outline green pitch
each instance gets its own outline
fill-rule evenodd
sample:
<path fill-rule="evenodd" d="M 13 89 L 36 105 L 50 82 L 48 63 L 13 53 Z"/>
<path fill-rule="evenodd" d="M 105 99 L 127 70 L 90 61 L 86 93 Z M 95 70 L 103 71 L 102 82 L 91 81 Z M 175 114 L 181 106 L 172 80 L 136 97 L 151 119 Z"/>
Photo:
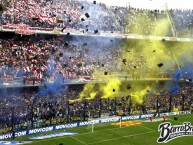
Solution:
<path fill-rule="evenodd" d="M 43 140 L 33 140 L 33 143 L 28 145 L 58 145 L 62 143 L 64 144 L 62 145 L 155 145 L 160 144 L 156 142 L 160 134 L 158 131 L 158 127 L 161 122 L 162 124 L 162 121 L 158 122 L 152 122 L 148 123 L 144 122 L 140 125 L 134 125 L 120 128 L 116 126 L 111 125 L 110 123 L 106 124 L 99 124 L 94 126 L 94 131 L 92 134 L 91 129 L 92 131 L 91 126 L 87 126 L 76 128 L 67 129 L 66 131 L 71 132 L 78 132 L 79 134 L 71 136 L 67 136 L 54 138 L 51 138 Z M 193 125 L 193 115 L 183 115 L 181 116 L 175 116 L 179 118 L 177 119 L 179 120 L 175 121 L 173 119 L 174 116 L 168 117 L 168 122 L 171 122 L 172 125 L 181 125 L 183 122 L 188 121 L 192 123 Z M 193 136 L 188 136 L 190 137 L 182 137 L 172 140 L 164 144 L 171 145 L 182 145 L 186 144 L 188 145 L 192 144 Z M 26 137 L 19 138 L 16 140 L 28 140 L 28 136 L 24 136 Z"/>

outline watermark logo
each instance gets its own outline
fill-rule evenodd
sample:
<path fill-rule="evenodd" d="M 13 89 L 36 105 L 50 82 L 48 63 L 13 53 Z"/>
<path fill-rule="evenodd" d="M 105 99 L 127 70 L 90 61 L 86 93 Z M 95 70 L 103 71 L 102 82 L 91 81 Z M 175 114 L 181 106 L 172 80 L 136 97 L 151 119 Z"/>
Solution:
<path fill-rule="evenodd" d="M 190 122 L 185 122 L 181 125 L 174 125 L 172 126 L 170 122 L 165 122 L 161 124 L 160 123 L 158 130 L 159 133 L 160 131 L 160 136 L 157 140 L 158 143 L 165 143 L 169 142 L 169 141 L 179 137 L 186 136 L 193 136 L 193 127 Z"/>

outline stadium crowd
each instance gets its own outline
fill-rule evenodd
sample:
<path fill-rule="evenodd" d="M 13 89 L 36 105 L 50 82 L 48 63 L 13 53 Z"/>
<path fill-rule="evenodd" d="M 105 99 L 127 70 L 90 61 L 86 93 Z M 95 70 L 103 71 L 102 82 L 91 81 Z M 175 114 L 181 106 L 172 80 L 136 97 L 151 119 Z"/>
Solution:
<path fill-rule="evenodd" d="M 68 87 L 65 92 L 61 92 L 49 93 L 43 95 L 37 96 L 38 89 L 31 88 L 18 91 L 11 92 L 2 92 L 0 104 L 1 108 L 0 107 L 1 112 L 0 115 L 1 117 L 0 122 L 1 132 L 7 132 L 11 130 L 11 126 L 14 124 L 15 130 L 19 130 L 33 127 L 35 128 L 52 124 L 57 124 L 85 120 L 93 118 L 104 117 L 116 115 L 123 115 L 139 114 L 154 113 L 158 110 L 162 112 L 188 110 L 190 110 L 192 106 L 192 102 L 193 98 L 192 93 L 193 90 L 191 86 L 186 84 L 182 83 L 181 89 L 176 92 L 176 95 L 169 92 L 157 94 L 151 94 L 144 96 L 144 104 L 137 104 L 132 102 L 132 98 L 130 95 L 126 96 L 117 96 L 116 98 L 102 99 L 98 96 L 92 100 L 88 99 L 78 100 L 79 95 L 82 90 L 83 86 L 78 86 Z M 73 102 L 69 100 L 77 100 Z M 35 97 L 36 101 L 34 102 Z"/>
<path fill-rule="evenodd" d="M 14 23 L 12 24 L 18 24 L 23 23 L 33 27 L 39 27 L 50 28 L 57 27 L 61 28 L 66 27 L 70 27 L 77 30 L 83 29 L 87 29 L 84 27 L 89 26 L 89 30 L 96 30 L 112 31 L 116 29 L 117 28 L 113 19 L 108 10 L 104 4 L 99 4 L 95 5 L 95 4 L 89 2 L 59 1 L 47 1 L 45 2 L 32 0 L 34 1 L 26 1 L 10 2 L 6 4 L 7 6 L 7 10 L 2 14 L 2 18 L 1 21 L 2 25 Z"/>
<path fill-rule="evenodd" d="M 31 81 L 35 78 L 35 83 L 43 79 L 48 81 L 53 80 L 60 74 L 65 80 L 70 79 L 83 79 L 85 75 L 88 79 L 92 79 L 92 74 L 95 68 L 101 67 L 101 68 L 105 66 L 106 69 L 112 69 L 116 67 L 112 65 L 114 59 L 115 61 L 118 57 L 118 52 L 121 50 L 114 50 L 113 47 L 107 48 L 103 48 L 97 47 L 93 48 L 93 46 L 87 46 L 87 43 L 82 44 L 82 42 L 66 41 L 63 37 L 59 37 L 47 39 L 35 40 L 32 43 L 32 39 L 24 38 L 21 39 L 16 37 L 9 39 L 1 39 L 1 48 L 0 55 L 2 59 L 0 61 L 0 70 L 1 80 L 7 82 L 14 81 L 15 78 L 23 78 L 27 81 Z M 103 65 L 102 62 L 107 62 Z M 100 57 L 97 55 L 100 54 Z"/>
<path fill-rule="evenodd" d="M 95 3 L 84 1 L 55 1 L 53 0 L 44 2 L 36 0 L 29 1 L 20 0 L 16 2 L 6 2 L 2 1 L 1 3 L 5 6 L 5 10 L 0 16 L 0 25 L 21 24 L 26 24 L 31 27 L 52 28 L 69 28 L 73 31 L 86 32 L 92 32 L 96 30 L 99 32 L 107 32 L 124 33 L 145 35 L 168 36 L 173 36 L 170 27 L 168 33 L 166 33 L 156 28 L 157 23 L 161 20 L 168 20 L 167 16 L 166 11 L 158 10 L 152 10 L 140 9 L 129 7 L 108 6 L 102 3 Z M 168 13 L 171 14 L 171 17 L 178 35 L 178 37 L 190 37 L 192 30 L 192 21 L 193 19 L 191 10 L 169 10 Z"/>
<path fill-rule="evenodd" d="M 16 81 L 20 80 L 20 83 L 29 84 L 34 84 L 46 82 L 53 82 L 58 76 L 62 77 L 64 81 L 71 80 L 83 81 L 96 80 L 100 80 L 103 76 L 108 75 L 116 75 L 123 79 L 132 79 L 134 80 L 144 78 L 156 78 L 160 77 L 163 78 L 167 78 L 175 73 L 172 67 L 168 66 L 172 69 L 164 70 L 160 70 L 159 67 L 153 71 L 151 67 L 145 60 L 144 56 L 130 49 L 131 52 L 126 54 L 130 56 L 127 59 L 127 64 L 123 63 L 121 58 L 123 53 L 125 51 L 123 47 L 119 45 L 122 40 L 110 38 L 106 38 L 104 43 L 101 44 L 103 38 L 91 39 L 93 38 L 88 38 L 83 39 L 74 37 L 75 41 L 71 38 L 60 36 L 55 37 L 53 36 L 47 37 L 43 35 L 40 35 L 32 37 L 22 37 L 19 35 L 13 35 L 13 37 L 8 39 L 4 38 L 0 39 L 1 43 L 0 60 L 0 79 L 1 83 L 13 83 Z M 133 43 L 127 45 L 133 49 Z M 166 56 L 164 56 L 165 61 L 170 59 Z"/>
<path fill-rule="evenodd" d="M 169 32 L 164 34 L 162 30 L 158 29 L 156 29 L 158 21 L 159 22 L 161 22 L 161 20 L 166 20 L 167 18 L 166 12 L 163 11 L 138 9 L 130 7 L 111 7 L 111 9 L 116 18 L 116 19 L 123 30 L 123 32 L 125 32 L 129 34 L 149 35 L 156 36 L 171 36 L 172 33 L 169 30 Z"/>
<path fill-rule="evenodd" d="M 192 37 L 193 20 L 193 11 L 191 10 L 170 10 L 171 15 L 175 25 L 176 29 L 178 33 L 178 36 L 183 37 Z"/>
<path fill-rule="evenodd" d="M 101 117 L 117 115 L 122 115 L 154 113 L 158 110 L 161 112 L 190 109 L 192 98 L 192 86 L 184 85 L 174 95 L 169 91 L 168 93 L 150 94 L 145 99 L 143 104 L 133 104 L 131 95 L 125 96 L 119 96 L 115 98 L 103 99 L 98 96 L 94 99 L 90 99 L 76 100 L 78 99 L 83 87 L 81 86 L 73 88 L 63 89 L 64 91 L 51 92 L 47 91 L 42 94 L 36 89 L 32 88 L 20 91 L 13 90 L 9 92 L 3 92 L 0 96 L 0 129 L 2 133 L 9 132 L 13 125 L 15 130 L 19 130 L 29 128 L 34 128 L 54 124 L 64 123 Z M 111 72 L 115 69 L 118 73 L 123 71 L 121 67 L 123 64 L 120 58 L 122 49 L 116 46 L 113 38 L 106 44 L 94 43 L 90 45 L 86 42 L 69 40 L 59 36 L 46 38 L 44 37 L 37 39 L 42 36 L 23 37 L 16 35 L 12 38 L 5 38 L 0 39 L 0 77 L 1 83 L 14 81 L 19 78 L 22 79 L 24 84 L 31 82 L 34 84 L 38 82 L 54 81 L 58 76 L 65 80 L 86 78 L 92 80 L 94 76 L 93 73 L 96 68 L 98 70 Z M 110 8 L 103 4 L 96 4 L 87 2 L 51 1 L 42 2 L 37 0 L 28 2 L 22 1 L 12 2 L 8 2 L 6 9 L 1 16 L 1 25 L 12 24 L 19 24 L 23 23 L 33 27 L 37 27 L 52 28 L 56 27 L 63 28 L 68 27 L 77 30 L 94 31 L 92 30 L 103 31 L 108 31 L 112 32 L 117 31 L 124 33 L 148 35 L 157 35 L 161 36 L 166 35 L 155 29 L 157 21 L 167 18 L 165 12 L 161 11 L 140 10 L 132 8 L 110 7 Z M 191 18 L 193 13 L 189 12 L 183 12 L 187 15 L 182 17 L 177 17 L 176 29 L 181 29 L 192 26 Z M 138 63 L 138 66 L 145 65 L 143 57 L 134 56 L 127 59 L 128 63 Z M 141 78 L 136 70 L 134 78 Z M 174 18 L 179 12 L 171 12 Z M 48 91 L 46 84 L 43 89 Z M 160 77 L 160 74 L 156 74 L 156 77 Z M 132 68 L 137 65 L 131 65 Z"/>
<path fill-rule="evenodd" d="M 55 27 L 60 28 L 71 28 L 71 31 L 92 32 L 96 30 L 100 33 L 101 31 L 104 32 L 124 33 L 146 35 L 167 36 L 171 36 L 172 33 L 164 34 L 163 32 L 158 29 L 155 29 L 156 24 L 159 20 L 163 20 L 167 18 L 165 11 L 159 11 L 145 10 L 128 7 L 109 7 L 104 4 L 100 3 L 93 3 L 85 1 L 78 2 L 80 1 L 49 1 L 43 2 L 34 0 L 29 2 L 22 1 L 6 3 L 7 10 L 2 13 L 1 21 L 1 25 L 12 24 L 26 24 L 32 27 L 53 28 Z"/>

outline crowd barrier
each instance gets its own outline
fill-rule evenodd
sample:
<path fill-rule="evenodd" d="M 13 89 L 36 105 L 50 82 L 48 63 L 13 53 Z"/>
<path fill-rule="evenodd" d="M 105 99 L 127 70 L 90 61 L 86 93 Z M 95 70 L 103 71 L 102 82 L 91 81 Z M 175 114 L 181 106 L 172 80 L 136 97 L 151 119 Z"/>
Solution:
<path fill-rule="evenodd" d="M 193 38 L 182 38 L 172 37 L 168 37 L 162 36 L 164 37 L 158 36 L 150 36 L 146 35 L 128 34 L 123 34 L 119 32 L 114 32 L 112 35 L 112 33 L 107 31 L 103 31 L 101 30 L 97 35 L 103 37 L 112 37 L 123 38 L 138 39 L 142 39 L 157 40 L 176 41 L 189 42 L 193 42 Z M 72 34 L 70 35 L 93 36 L 97 36 L 95 35 L 97 34 L 93 35 L 93 33 L 87 32 L 83 33 L 77 30 L 71 28 L 67 28 L 62 32 L 61 33 L 62 28 L 50 28 L 32 27 L 27 27 L 26 29 L 27 31 L 41 34 L 50 34 L 61 35 L 65 35 L 70 32 Z M 19 25 L 9 24 L 7 25 L 1 25 L 0 27 L 0 31 L 9 32 L 14 32 L 17 28 L 18 30 Z"/>
<path fill-rule="evenodd" d="M 120 120 L 120 118 L 119 116 L 115 116 L 115 117 L 102 118 L 93 120 L 77 122 L 73 123 L 57 125 L 54 125 L 46 127 L 33 129 L 27 130 L 19 131 L 15 133 L 15 137 L 18 137 L 28 135 L 39 133 L 41 133 L 55 130 L 59 130 L 69 128 L 84 126 L 94 124 L 100 124 L 105 123 L 116 122 Z M 123 116 L 121 118 L 122 121 L 131 120 L 147 118 L 154 116 L 154 114 L 141 114 L 141 115 Z M 177 115 L 191 114 L 191 111 L 181 111 L 177 112 L 174 112 L 160 113 L 156 115 L 162 117 L 164 113 L 165 114 L 168 116 Z M 12 138 L 12 133 L 7 133 L 9 134 L 1 134 L 0 136 L 0 140 L 3 140 Z"/>

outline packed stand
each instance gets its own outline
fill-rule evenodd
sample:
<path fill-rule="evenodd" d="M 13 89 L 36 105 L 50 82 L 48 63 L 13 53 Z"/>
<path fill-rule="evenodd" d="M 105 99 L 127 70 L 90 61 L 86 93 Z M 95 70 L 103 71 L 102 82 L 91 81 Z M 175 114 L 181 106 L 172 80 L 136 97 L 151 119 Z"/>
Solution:
<path fill-rule="evenodd" d="M 7 9 L 2 15 L 2 22 L 1 20 L 2 25 L 9 24 L 22 24 L 20 23 L 26 24 L 32 27 L 54 28 L 55 27 L 61 28 L 65 27 L 69 27 L 75 30 L 86 29 L 84 30 L 89 29 L 86 31 L 96 30 L 111 31 L 116 30 L 116 25 L 113 19 L 108 10 L 104 4 L 94 4 L 90 2 L 81 2 L 81 3 L 77 1 L 76 2 L 72 1 L 55 1 L 53 0 L 44 2 L 40 1 L 32 0 L 34 1 L 26 1 L 10 2 L 5 5 L 7 5 Z M 88 27 L 86 28 L 86 26 L 90 26 Z"/>
<path fill-rule="evenodd" d="M 174 112 L 179 111 L 192 110 L 193 105 L 192 103 L 193 97 L 192 95 L 193 89 L 191 85 L 192 84 L 187 83 L 186 85 L 186 83 L 182 85 L 181 88 L 177 89 L 176 92 L 172 92 L 171 90 L 164 90 L 166 91 L 160 90 L 160 94 L 154 95 L 149 97 L 147 103 L 146 101 L 146 106 L 149 110 L 156 111 L 157 107 L 156 109 L 157 102 L 158 100 L 158 108 L 160 112 L 165 112 L 170 111 Z M 170 104 L 171 102 L 171 106 Z"/>
<path fill-rule="evenodd" d="M 128 7 L 111 7 L 111 9 L 113 12 L 119 24 L 122 28 L 124 32 L 131 34 L 147 35 L 158 36 L 171 36 L 172 33 L 170 31 L 166 33 L 159 29 L 157 25 L 159 23 L 161 23 L 161 21 L 167 21 L 167 17 L 165 12 L 164 11 L 154 10 L 149 10 L 139 9 Z"/>
<path fill-rule="evenodd" d="M 20 36 L 16 36 L 11 39 L 1 39 L 1 50 L 0 55 L 2 59 L 0 61 L 0 67 L 1 83 L 6 82 L 12 82 L 16 80 L 23 80 L 24 85 L 25 84 L 29 83 L 33 84 L 43 82 L 53 82 L 56 78 L 62 76 L 63 80 L 80 79 L 85 79 L 92 80 L 94 70 L 97 69 L 105 70 L 103 69 L 111 70 L 120 69 L 120 65 L 117 69 L 118 64 L 114 65 L 115 64 L 114 60 L 118 60 L 118 56 L 121 50 L 119 49 L 115 50 L 113 47 L 107 46 L 103 48 L 105 46 L 96 46 L 90 45 L 86 43 L 82 44 L 82 42 L 76 41 L 67 41 L 62 37 L 58 37 L 38 40 L 34 40 L 26 37 L 22 38 Z M 111 42 L 106 45 L 110 44 L 111 46 Z"/>
<path fill-rule="evenodd" d="M 0 118 L 1 129 L 1 133 L 3 133 L 11 131 L 11 126 L 14 125 L 14 130 L 19 130 L 33 128 L 55 124 L 61 124 L 65 123 L 85 120 L 95 118 L 112 116 L 116 115 L 120 115 L 122 116 L 126 115 L 139 114 L 154 113 L 158 111 L 161 112 L 191 110 L 193 106 L 192 101 L 193 99 L 192 94 L 193 88 L 188 84 L 182 84 L 181 88 L 174 94 L 172 92 L 166 91 L 164 94 L 161 89 L 159 95 L 154 93 L 150 91 L 144 96 L 144 100 L 143 104 L 137 104 L 133 102 L 133 99 L 130 95 L 126 96 L 118 96 L 114 98 L 103 99 L 97 96 L 93 99 L 79 99 L 83 86 L 79 86 L 63 87 L 64 92 L 60 92 L 50 93 L 48 92 L 43 95 L 38 95 L 38 92 L 45 88 L 35 89 L 31 88 L 20 91 L 22 92 L 16 91 L 12 92 L 10 91 L 6 92 L 6 91 L 1 92 L 1 98 L 5 98 L 0 100 L 1 108 Z"/>
<path fill-rule="evenodd" d="M 84 33 L 93 33 L 98 33 L 107 31 L 115 34 L 124 33 L 144 35 L 165 36 L 169 36 L 173 33 L 169 32 L 167 34 L 156 28 L 156 24 L 162 20 L 167 19 L 165 12 L 156 10 L 155 11 L 138 9 L 129 7 L 108 7 L 107 5 L 100 3 L 93 3 L 85 1 L 80 2 L 68 1 L 49 1 L 43 2 L 34 0 L 29 2 L 24 1 L 12 2 L 7 3 L 7 10 L 3 12 L 1 22 L 2 25 L 9 24 L 26 24 L 32 27 L 53 28 L 66 28 L 61 30 L 63 31 L 67 28 L 71 29 L 71 31 L 83 32 Z"/>
<path fill-rule="evenodd" d="M 174 24 L 178 34 L 178 37 L 192 37 L 193 20 L 193 11 L 191 10 L 170 10 L 170 13 L 172 17 Z"/>
<path fill-rule="evenodd" d="M 170 78 L 175 72 L 175 68 L 171 67 L 169 63 L 163 63 L 169 70 L 163 70 L 156 66 L 154 61 L 152 62 L 146 63 L 145 57 L 139 53 L 144 49 L 134 50 L 133 48 L 136 44 L 129 43 L 127 46 L 129 50 L 124 50 L 125 48 L 119 45 L 124 41 L 120 40 L 111 38 L 101 38 L 97 37 L 97 39 L 87 38 L 69 38 L 61 36 L 54 37 L 41 35 L 29 37 L 22 37 L 18 35 L 13 35 L 13 38 L 5 39 L 0 39 L 1 43 L 0 47 L 1 47 L 0 55 L 2 59 L 0 59 L 0 84 L 11 83 L 17 82 L 21 84 L 34 84 L 46 82 L 53 82 L 59 77 L 63 79 L 63 81 L 81 81 L 102 80 L 106 76 L 105 73 L 106 72 L 110 75 L 119 77 L 121 80 L 128 79 L 138 80 L 142 79 L 151 78 Z M 168 55 L 161 57 L 169 61 Z M 127 58 L 125 65 L 122 58 Z M 152 66 L 157 67 L 153 70 Z M 129 53 L 124 53 L 126 51 Z"/>

